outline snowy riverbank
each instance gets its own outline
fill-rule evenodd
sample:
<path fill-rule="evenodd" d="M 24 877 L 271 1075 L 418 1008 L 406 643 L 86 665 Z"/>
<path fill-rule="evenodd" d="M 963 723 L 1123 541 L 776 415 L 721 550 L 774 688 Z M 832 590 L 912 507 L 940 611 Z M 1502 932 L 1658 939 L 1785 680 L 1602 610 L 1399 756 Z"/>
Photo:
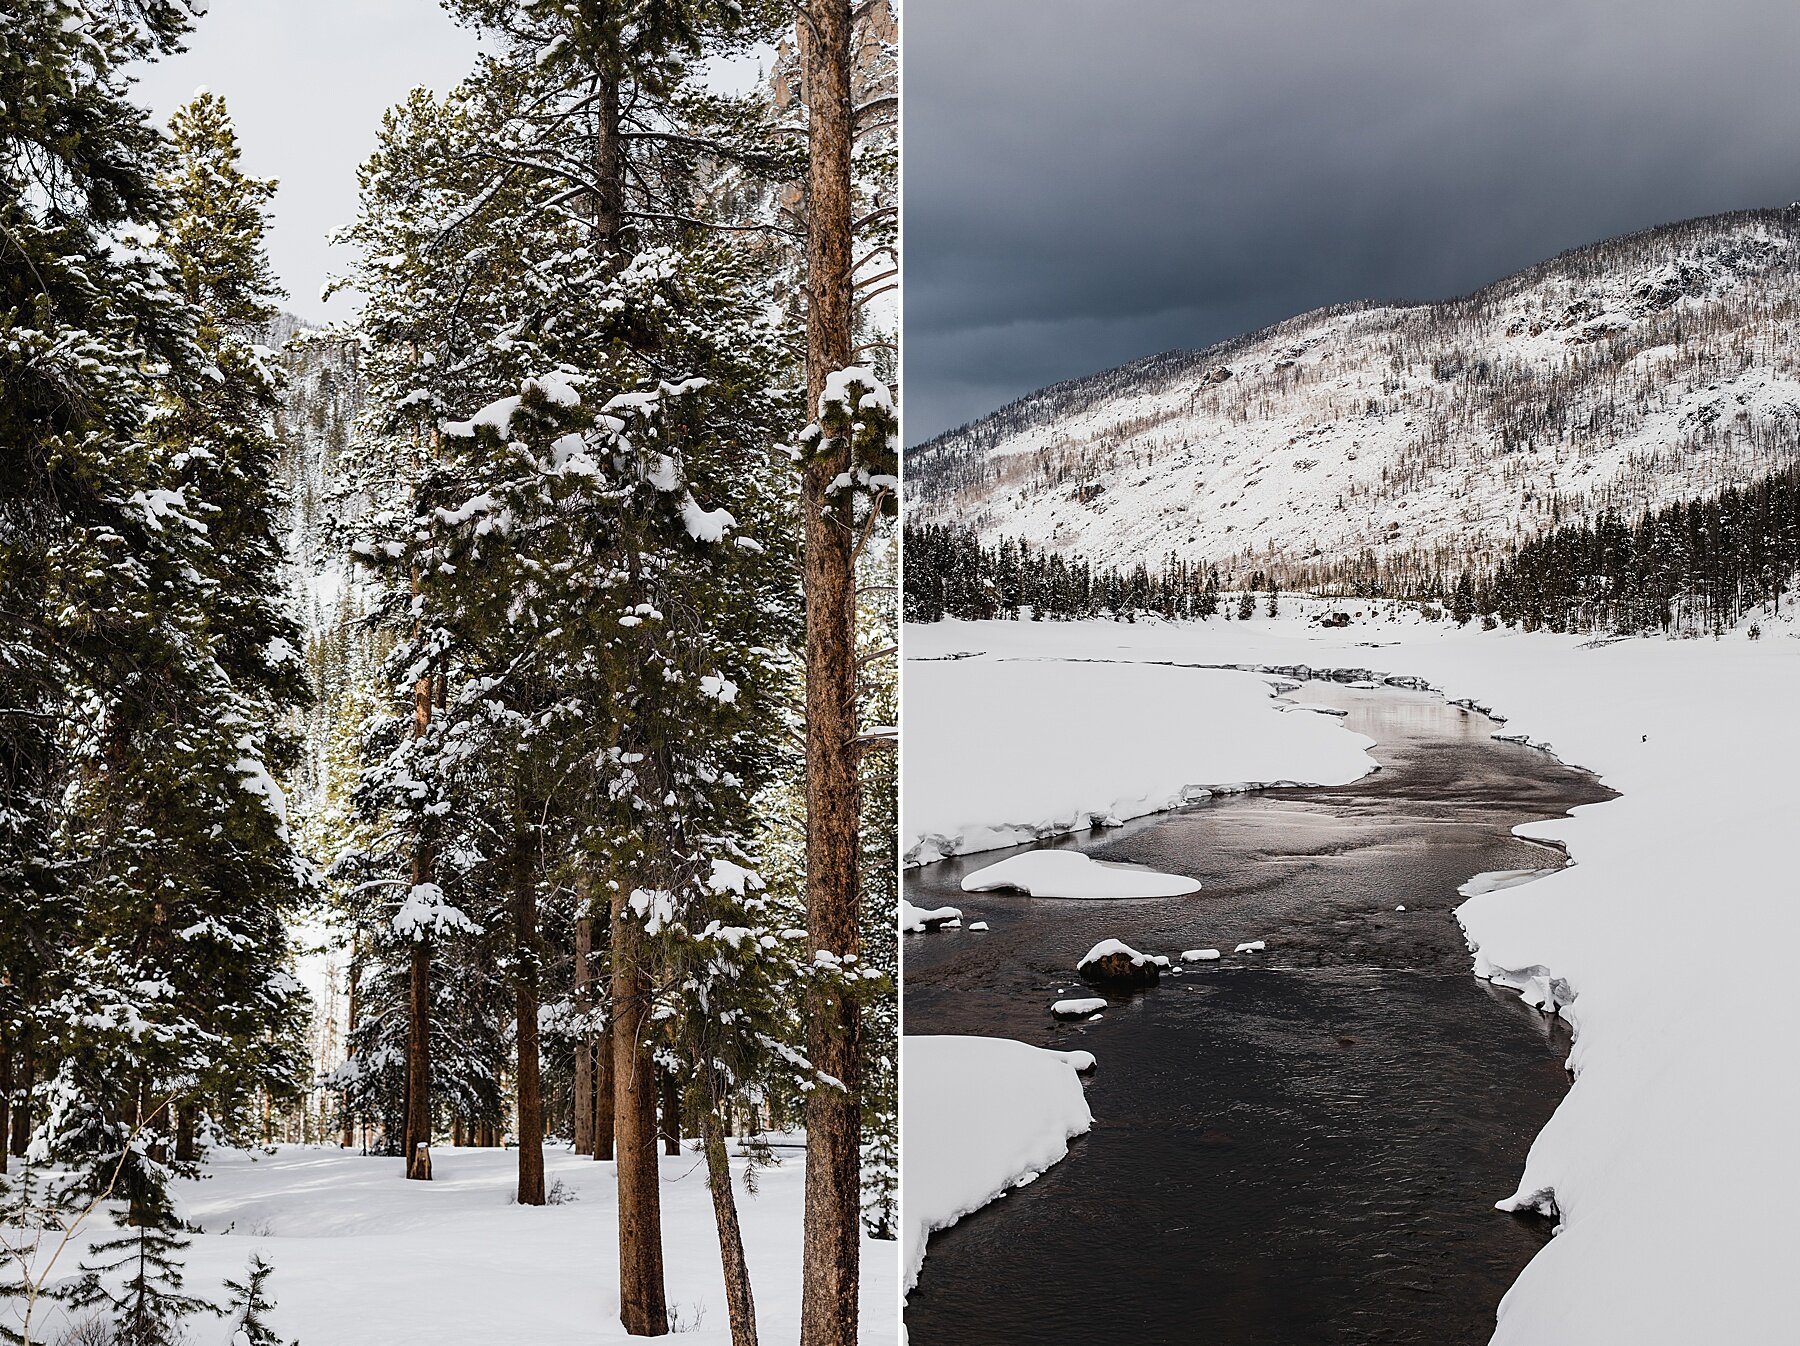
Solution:
<path fill-rule="evenodd" d="M 1046 1050 L 1008 1039 L 966 1036 L 907 1036 L 903 1041 L 904 1098 L 903 1137 L 905 1249 L 905 1287 L 909 1292 L 918 1279 L 929 1235 L 1035 1178 L 1066 1155 L 1068 1140 L 1089 1130 L 1092 1120 L 1079 1072 L 1095 1064 L 1089 1053 Z"/>
<path fill-rule="evenodd" d="M 1800 1198 L 1800 1164 L 1785 1133 L 1800 1104 L 1799 1012 L 1785 987 L 1800 920 L 1790 840 L 1800 808 L 1800 646 L 1783 623 L 1764 623 L 1765 639 L 1588 641 L 1553 635 L 1482 631 L 1404 617 L 1328 630 L 1306 622 L 1307 605 L 1288 599 L 1282 618 L 1198 624 L 947 623 L 907 630 L 907 838 L 954 833 L 924 794 L 960 773 L 990 779 L 1007 767 L 1023 727 L 1035 723 L 1042 749 L 1024 759 L 1033 799 L 1054 797 L 1042 776 L 1057 769 L 1059 786 L 1083 779 L 1089 745 L 1155 738 L 1134 760 L 1159 766 L 1155 782 L 1352 778 L 1364 744 L 1324 716 L 1276 713 L 1255 676 L 1165 667 L 1170 662 L 1352 668 L 1419 679 L 1509 717 L 1505 727 L 1598 774 L 1623 797 L 1520 830 L 1567 846 L 1575 865 L 1544 880 L 1473 896 L 1459 910 L 1481 971 L 1512 985 L 1552 991 L 1577 1031 L 1574 1087 L 1533 1147 L 1510 1203 L 1555 1206 L 1564 1230 L 1529 1266 L 1502 1305 L 1496 1341 L 1577 1343 L 1781 1340 L 1792 1328 L 1791 1274 L 1800 1246 L 1788 1212 Z M 984 815 L 973 779 L 956 798 L 960 835 L 976 840 L 982 827 L 1058 822 L 1056 810 L 1022 811 L 1025 794 L 998 799 Z M 1131 793 L 1123 749 L 1109 749 L 1092 773 L 1108 792 Z M 1320 736 L 1299 745 L 1261 731 L 1292 723 Z M 977 651 L 980 656 L 932 663 L 933 656 Z"/>
<path fill-rule="evenodd" d="M 397 1159 L 363 1157 L 352 1151 L 284 1146 L 272 1154 L 227 1150 L 214 1155 L 202 1180 L 174 1184 L 183 1217 L 200 1228 L 185 1256 L 188 1291 L 217 1298 L 224 1277 L 240 1278 L 253 1251 L 275 1267 L 268 1289 L 278 1305 L 270 1322 L 282 1338 L 317 1346 L 499 1346 L 503 1343 L 561 1346 L 630 1340 L 618 1321 L 614 1166 L 552 1148 L 546 1153 L 547 1181 L 566 1202 L 534 1209 L 511 1204 L 517 1157 L 515 1150 L 435 1148 L 433 1182 L 406 1182 Z M 670 1310 L 687 1342 L 726 1344 L 731 1341 L 710 1196 L 700 1156 L 662 1157 L 662 1198 Z M 763 1342 L 798 1340 L 804 1163 L 785 1151 L 781 1166 L 758 1170 L 754 1196 L 742 1186 L 743 1161 L 736 1161 L 739 1203 Z M 864 1240 L 861 1289 L 862 1343 L 895 1342 L 896 1243 Z M 226 1328 L 215 1320 L 200 1320 L 192 1331 L 196 1346 L 224 1343 Z M 63 1257 L 71 1272 L 79 1253 L 73 1247 Z M 82 1233 L 89 1239 L 111 1231 L 104 1226 Z"/>

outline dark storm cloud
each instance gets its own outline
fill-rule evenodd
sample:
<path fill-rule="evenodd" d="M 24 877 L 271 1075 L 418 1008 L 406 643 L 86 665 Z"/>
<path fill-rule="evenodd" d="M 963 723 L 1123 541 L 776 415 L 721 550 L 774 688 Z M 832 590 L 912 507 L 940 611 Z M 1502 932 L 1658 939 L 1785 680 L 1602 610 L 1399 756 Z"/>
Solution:
<path fill-rule="evenodd" d="M 908 440 L 915 443 L 1041 386 L 1173 347 L 1200 347 L 1320 305 L 1352 299 L 1439 298 L 1461 293 L 1569 247 L 1670 220 L 1800 198 L 1800 7 L 1791 0 L 1255 0 L 909 0 L 905 12 L 906 377 Z"/>

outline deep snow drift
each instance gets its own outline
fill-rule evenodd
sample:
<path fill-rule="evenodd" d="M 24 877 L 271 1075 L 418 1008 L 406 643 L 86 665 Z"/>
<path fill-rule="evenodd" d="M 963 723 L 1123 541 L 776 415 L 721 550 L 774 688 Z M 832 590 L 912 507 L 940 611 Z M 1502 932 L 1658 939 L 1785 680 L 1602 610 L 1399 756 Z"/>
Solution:
<path fill-rule="evenodd" d="M 1067 680 L 1044 673 L 1059 660 L 1183 661 L 1363 669 L 1418 678 L 1509 717 L 1506 730 L 1595 772 L 1623 797 L 1518 830 L 1568 847 L 1573 866 L 1513 887 L 1478 883 L 1458 913 L 1475 951 L 1474 970 L 1557 1006 L 1576 1028 L 1573 1089 L 1530 1150 L 1516 1193 L 1494 1193 L 1502 1204 L 1555 1209 L 1563 1230 L 1528 1267 L 1501 1306 L 1496 1342 L 1589 1346 L 1790 1339 L 1799 1303 L 1791 1274 L 1800 1261 L 1800 1157 L 1790 1136 L 1800 1105 L 1800 1007 L 1790 987 L 1800 916 L 1792 843 L 1800 807 L 1800 644 L 1788 623 L 1763 620 L 1764 639 L 1588 641 L 1577 637 L 1466 629 L 1404 617 L 1328 631 L 1305 623 L 1306 603 L 1288 598 L 1281 619 L 1183 624 L 946 623 L 908 629 L 909 790 L 986 770 L 1031 721 L 1057 753 L 1066 783 L 1080 778 L 1088 745 L 1112 746 L 1103 725 L 1157 726 L 1166 741 L 1192 722 L 1219 723 L 1206 704 L 1238 682 L 1189 670 L 1144 667 L 1141 681 L 1094 674 L 1130 665 L 1066 663 Z M 1361 757 L 1361 743 L 1324 716 L 1267 713 L 1246 696 L 1237 713 L 1245 730 L 1230 775 L 1261 780 L 1322 775 L 1291 764 L 1293 746 L 1262 730 L 1303 724 Z M 985 814 L 968 795 L 959 835 L 1030 816 L 1002 789 Z M 1116 753 L 1098 753 L 1094 766 L 1115 792 L 1131 789 Z M 989 736 L 969 706 L 993 707 L 998 728 Z M 920 662 L 947 651 L 984 651 L 982 658 Z M 1081 684 L 1090 696 L 1077 713 L 1063 694 Z"/>
<path fill-rule="evenodd" d="M 1092 1119 L 1078 1072 L 1095 1064 L 1089 1053 L 1053 1051 L 1002 1038 L 920 1035 L 903 1038 L 903 1191 L 905 1287 L 910 1292 L 918 1278 L 929 1235 L 1032 1179 L 1067 1155 L 1067 1140 L 1090 1129 Z"/>
<path fill-rule="evenodd" d="M 182 1216 L 200 1228 L 186 1254 L 187 1291 L 218 1298 L 223 1278 L 241 1279 L 253 1251 L 272 1263 L 273 1329 L 308 1346 L 578 1346 L 630 1340 L 618 1321 L 614 1166 L 552 1147 L 546 1151 L 547 1182 L 566 1203 L 535 1208 L 512 1205 L 517 1157 L 515 1150 L 435 1148 L 433 1182 L 405 1182 L 398 1161 L 334 1149 L 282 1146 L 274 1154 L 224 1150 L 213 1155 L 203 1179 L 175 1183 Z M 726 1345 L 731 1340 L 705 1162 L 692 1152 L 660 1159 L 669 1305 L 685 1341 Z M 758 1170 L 754 1195 L 743 1186 L 744 1160 L 733 1164 L 761 1337 L 766 1344 L 798 1340 L 804 1164 L 798 1152 L 784 1151 L 780 1166 Z M 896 1243 L 863 1241 L 860 1341 L 895 1342 Z M 206 1318 L 193 1326 L 195 1346 L 225 1346 L 226 1327 Z M 58 1264 L 73 1271 L 80 1250 L 72 1247 Z M 113 1232 L 103 1224 L 81 1231 L 84 1240 Z M 0 1305 L 0 1322 L 14 1321 Z"/>
<path fill-rule="evenodd" d="M 1101 637 L 1137 628 L 1069 628 L 1033 633 L 1034 623 L 952 624 L 909 628 L 905 671 L 907 778 L 902 800 L 904 846 L 909 864 L 1010 845 L 1164 810 L 1214 793 L 1276 782 L 1345 783 L 1369 770 L 1366 742 L 1326 716 L 1284 713 L 1267 680 L 1244 673 L 1136 662 Z M 1074 640 L 1043 647 L 1052 659 L 1032 652 L 1031 640 L 1057 635 Z M 985 649 L 979 657 L 949 659 L 948 653 Z"/>

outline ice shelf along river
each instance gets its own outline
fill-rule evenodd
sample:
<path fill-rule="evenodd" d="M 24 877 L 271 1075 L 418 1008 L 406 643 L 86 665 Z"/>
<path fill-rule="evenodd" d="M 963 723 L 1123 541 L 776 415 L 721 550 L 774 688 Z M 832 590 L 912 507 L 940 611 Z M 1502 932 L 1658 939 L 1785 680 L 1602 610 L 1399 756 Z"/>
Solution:
<path fill-rule="evenodd" d="M 1529 1145 L 1566 1091 L 1567 1035 L 1559 1021 L 1472 977 L 1470 954 L 1453 914 L 1460 886 L 1479 873 L 1557 867 L 1560 853 L 1511 836 L 1512 826 L 1611 796 L 1592 776 L 1528 747 L 1492 739 L 1496 724 L 1431 694 L 1308 683 L 1291 697 L 1348 708 L 1347 727 L 1373 738 L 1381 769 L 1351 784 L 1230 797 L 1049 843 L 1198 878 L 1205 887 L 1192 897 L 1098 901 L 960 892 L 961 877 L 1016 851 L 989 851 L 910 870 L 906 897 L 920 907 L 961 906 L 966 927 L 905 937 L 905 1024 L 908 1034 L 984 1034 L 1093 1053 L 1100 1062 L 1087 1087 L 1095 1125 L 1044 1175 L 936 1234 L 906 1312 L 910 1340 L 922 1346 L 1039 1341 L 1161 1343 L 1483 1343 L 1491 1337 L 1498 1300 L 1551 1233 L 1546 1217 L 1497 1213 L 1492 1203 L 1514 1191 Z M 1109 936 L 1176 961 L 1182 949 L 1219 948 L 1225 954 L 1112 1004 L 1097 1022 L 1057 1023 L 1048 1005 L 1065 995 L 1088 995 L 1073 968 L 1088 947 Z M 1261 939 L 1267 952 L 1233 956 L 1236 944 Z"/>

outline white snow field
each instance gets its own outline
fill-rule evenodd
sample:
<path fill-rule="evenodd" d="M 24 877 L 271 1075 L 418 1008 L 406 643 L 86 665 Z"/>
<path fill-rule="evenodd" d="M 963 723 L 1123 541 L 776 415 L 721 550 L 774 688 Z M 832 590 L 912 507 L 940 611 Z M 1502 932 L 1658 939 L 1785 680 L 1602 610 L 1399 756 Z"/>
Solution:
<path fill-rule="evenodd" d="M 509 1204 L 516 1182 L 516 1150 L 434 1148 L 432 1182 L 406 1182 L 396 1158 L 369 1158 L 333 1148 L 282 1146 L 273 1155 L 236 1150 L 214 1152 L 202 1180 L 175 1183 L 181 1214 L 199 1228 L 186 1255 L 188 1292 L 218 1297 L 223 1278 L 241 1279 L 252 1251 L 272 1262 L 273 1327 L 283 1338 L 317 1346 L 560 1346 L 631 1340 L 618 1321 L 614 1166 L 552 1147 L 546 1151 L 547 1182 L 576 1198 L 570 1203 L 533 1208 Z M 729 1344 L 730 1332 L 704 1160 L 693 1152 L 660 1159 L 668 1301 L 686 1342 Z M 798 1152 L 782 1151 L 782 1164 L 757 1171 L 754 1196 L 742 1184 L 744 1160 L 734 1160 L 738 1202 L 764 1343 L 798 1341 L 804 1163 Z M 898 1256 L 895 1242 L 863 1241 L 860 1341 L 894 1343 Z M 193 1327 L 194 1346 L 226 1346 L 226 1326 L 204 1318 Z M 73 1271 L 79 1250 L 71 1248 L 59 1263 Z M 109 1225 L 82 1233 L 85 1239 L 112 1232 Z"/>
<path fill-rule="evenodd" d="M 1412 675 L 1508 717 L 1506 730 L 1596 773 L 1622 797 L 1518 830 L 1566 845 L 1574 864 L 1525 884 L 1471 883 L 1458 914 L 1473 947 L 1475 971 L 1555 1005 L 1576 1029 L 1573 1088 L 1529 1151 L 1516 1193 L 1494 1193 L 1503 1208 L 1532 1204 L 1557 1212 L 1562 1231 L 1528 1266 L 1501 1305 L 1495 1341 L 1506 1346 L 1673 1346 L 1699 1341 L 1770 1343 L 1800 1337 L 1800 1150 L 1792 1136 L 1800 1105 L 1800 1002 L 1791 983 L 1800 934 L 1800 881 L 1794 855 L 1800 800 L 1800 631 L 1763 617 L 1763 638 L 1589 641 L 1577 637 L 1462 628 L 1401 616 L 1330 631 L 1306 624 L 1307 602 L 1285 597 L 1283 617 L 1226 623 L 945 623 L 908 629 L 909 792 L 971 770 L 1034 718 L 1076 780 L 1098 732 L 1064 733 L 1076 715 L 1060 692 L 1118 664 L 1080 664 L 1070 681 L 1044 675 L 1054 659 L 1251 663 Z M 1236 683 L 1167 668 L 1154 677 L 1112 682 L 1117 698 L 1090 680 L 1082 716 L 1161 726 L 1171 739 L 1187 717 L 1216 724 L 1205 704 Z M 1233 711 L 1249 732 L 1234 749 L 1232 777 L 1329 777 L 1324 768 L 1292 765 L 1292 744 L 1261 733 L 1267 722 L 1321 729 L 1360 751 L 1361 742 L 1326 717 L 1258 715 L 1246 696 Z M 913 830 L 969 836 L 1031 816 L 1002 789 L 984 813 L 970 797 L 958 823 Z M 1131 790 L 1115 754 L 1096 759 L 1110 792 Z M 948 649 L 985 653 L 953 663 L 919 662 Z M 990 707 L 1001 728 L 990 737 L 969 706 Z"/>
<path fill-rule="evenodd" d="M 1254 675 L 1115 659 L 1105 643 L 1078 654 L 1080 636 L 1055 659 L 1031 654 L 1026 643 L 1016 657 L 1002 657 L 1000 640 L 988 640 L 986 655 L 952 660 L 956 638 L 985 638 L 987 624 L 948 623 L 910 629 L 905 669 L 907 782 L 903 794 L 903 837 L 909 864 L 1011 845 L 1168 809 L 1211 792 L 1230 792 L 1272 782 L 1343 783 L 1369 770 L 1364 740 L 1323 715 L 1284 714 L 1267 681 Z M 1036 623 L 995 623 L 996 636 L 1011 640 Z M 1062 627 L 1067 636 L 1094 629 Z"/>
<path fill-rule="evenodd" d="M 903 1094 L 902 1123 L 904 1286 L 909 1293 L 917 1281 L 929 1236 L 1037 1176 L 1066 1156 L 1068 1139 L 1090 1129 L 1092 1121 L 1079 1072 L 1095 1065 L 1090 1053 L 1051 1051 L 1000 1037 L 906 1035 L 902 1045 Z"/>
<path fill-rule="evenodd" d="M 960 885 L 965 892 L 979 892 L 1014 889 L 1036 897 L 1092 899 L 1180 896 L 1201 890 L 1198 880 L 1135 866 L 1096 862 L 1080 851 L 1040 850 L 1018 854 L 965 876 Z"/>

